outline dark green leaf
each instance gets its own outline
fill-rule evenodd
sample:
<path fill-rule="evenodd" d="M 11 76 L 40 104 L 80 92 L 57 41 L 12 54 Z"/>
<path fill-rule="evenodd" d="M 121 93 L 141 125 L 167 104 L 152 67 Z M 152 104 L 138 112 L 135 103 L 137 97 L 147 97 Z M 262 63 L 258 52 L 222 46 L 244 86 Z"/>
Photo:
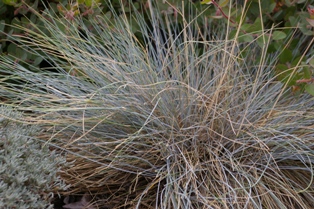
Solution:
<path fill-rule="evenodd" d="M 257 44 L 262 48 L 263 48 L 268 44 L 269 40 L 269 35 L 268 37 L 265 33 L 265 35 L 261 35 L 257 40 Z"/>
<path fill-rule="evenodd" d="M 305 88 L 306 92 L 313 96 L 314 96 L 314 84 L 308 84 L 304 86 L 306 87 Z"/>
<path fill-rule="evenodd" d="M 239 35 L 238 40 L 240 43 L 246 43 L 244 42 L 250 43 L 248 42 L 253 42 L 254 38 L 253 38 L 252 34 L 241 34 L 243 35 Z"/>
<path fill-rule="evenodd" d="M 312 73 L 308 66 L 306 66 L 303 68 L 304 78 L 309 79 L 312 77 Z"/>
<path fill-rule="evenodd" d="M 284 32 L 280 31 L 275 31 L 272 35 L 273 40 L 280 40 L 286 38 L 287 36 Z"/>
<path fill-rule="evenodd" d="M 5 27 L 5 20 L 1 20 L 0 23 L 0 32 L 3 32 Z"/>
<path fill-rule="evenodd" d="M 312 67 L 314 67 L 314 58 L 313 58 L 309 61 L 309 65 Z"/>
<path fill-rule="evenodd" d="M 279 59 L 280 63 L 284 63 L 291 62 L 291 61 L 293 57 L 292 52 L 291 50 L 286 48 L 287 49 L 282 50 L 281 54 L 279 55 Z"/>

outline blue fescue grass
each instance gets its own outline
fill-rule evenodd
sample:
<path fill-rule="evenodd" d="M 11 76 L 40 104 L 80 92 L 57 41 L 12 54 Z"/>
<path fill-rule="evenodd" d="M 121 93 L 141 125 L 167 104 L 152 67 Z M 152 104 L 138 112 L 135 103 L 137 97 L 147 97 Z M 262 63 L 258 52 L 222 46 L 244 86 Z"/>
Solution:
<path fill-rule="evenodd" d="M 44 58 L 53 65 L 54 72 L 46 73 L 2 59 L 0 67 L 24 83 L 1 88 L 1 93 L 7 96 L 9 101 L 21 110 L 29 112 L 28 122 L 40 124 L 47 131 L 42 136 L 47 142 L 67 152 L 69 161 L 74 161 L 75 166 L 65 171 L 63 178 L 74 187 L 67 192 L 90 191 L 103 196 L 97 203 L 112 208 L 285 208 L 314 208 L 313 196 L 314 128 L 313 99 L 306 95 L 295 96 L 291 94 L 285 94 L 281 83 L 277 82 L 272 72 L 276 57 L 266 57 L 267 44 L 262 50 L 254 42 L 250 43 L 252 52 L 245 57 L 240 57 L 240 49 L 236 39 L 227 40 L 228 28 L 221 28 L 213 33 L 208 25 L 199 26 L 194 20 L 185 21 L 179 33 L 173 32 L 169 16 L 163 18 L 150 5 L 153 29 L 138 14 L 134 14 L 143 36 L 141 40 L 131 32 L 126 18 L 117 17 L 113 28 L 101 15 L 90 21 L 89 29 L 79 17 L 73 22 L 62 19 L 41 17 L 45 27 L 35 32 L 24 29 L 30 35 L 19 40 L 23 47 L 33 46 L 28 50 L 36 48 Z M 203 34 L 212 34 L 213 40 Z M 51 35 L 45 35 L 44 30 L 48 30 Z M 163 35 L 158 28 L 164 29 Z M 255 60 L 261 58 L 258 65 Z"/>

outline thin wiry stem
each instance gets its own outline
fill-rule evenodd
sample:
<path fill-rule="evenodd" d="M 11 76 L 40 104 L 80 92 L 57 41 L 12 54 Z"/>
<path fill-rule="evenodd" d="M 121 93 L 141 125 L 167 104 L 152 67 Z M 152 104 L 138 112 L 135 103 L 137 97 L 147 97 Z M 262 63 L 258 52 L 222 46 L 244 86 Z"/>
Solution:
<path fill-rule="evenodd" d="M 283 96 L 282 86 L 271 73 L 276 58 L 266 56 L 267 47 L 260 49 L 254 42 L 250 44 L 251 53 L 244 58 L 236 39 L 228 40 L 225 29 L 218 30 L 214 40 L 206 40 L 212 32 L 204 19 L 201 25 L 197 22 L 201 16 L 184 21 L 181 26 L 175 25 L 169 16 L 163 17 L 154 10 L 154 5 L 150 4 L 152 29 L 139 14 L 133 14 L 142 34 L 136 37 L 130 30 L 126 16 L 116 16 L 114 28 L 104 16 L 91 19 L 88 28 L 80 18 L 70 22 L 48 16 L 52 21 L 40 16 L 50 36 L 38 27 L 36 32 L 24 29 L 30 37 L 18 37 L 21 45 L 51 63 L 53 72 L 46 73 L 24 63 L 16 63 L 2 56 L 0 64 L 10 77 L 20 82 L 1 87 L 1 95 L 5 95 L 10 103 L 25 113 L 28 123 L 36 123 L 46 130 L 41 136 L 43 140 L 68 154 L 68 161 L 74 161 L 75 166 L 62 171 L 63 178 L 74 186 L 67 192 L 91 191 L 103 196 L 101 203 L 111 208 L 242 208 L 313 208 L 314 117 L 313 112 L 314 99 L 306 95 L 295 97 L 291 95 Z M 258 65 L 255 61 L 259 55 L 263 57 Z M 184 11 L 178 11 L 177 15 L 185 16 Z M 172 30 L 181 28 L 180 32 Z"/>

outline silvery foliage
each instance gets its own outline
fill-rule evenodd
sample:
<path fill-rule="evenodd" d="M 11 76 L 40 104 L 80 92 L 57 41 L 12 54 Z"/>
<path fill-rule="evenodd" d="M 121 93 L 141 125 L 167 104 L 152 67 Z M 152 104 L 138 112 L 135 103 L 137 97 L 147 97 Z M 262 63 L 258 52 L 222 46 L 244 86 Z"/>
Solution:
<path fill-rule="evenodd" d="M 33 209 L 50 209 L 54 206 L 50 203 L 53 197 L 52 188 L 66 189 L 66 185 L 57 174 L 61 165 L 66 163 L 65 159 L 58 154 L 52 151 L 50 151 L 48 146 L 44 146 L 35 136 L 39 131 L 37 127 L 20 123 L 16 121 L 21 119 L 22 115 L 6 107 L 0 106 L 0 208 L 13 209 L 22 209 L 26 208 Z"/>

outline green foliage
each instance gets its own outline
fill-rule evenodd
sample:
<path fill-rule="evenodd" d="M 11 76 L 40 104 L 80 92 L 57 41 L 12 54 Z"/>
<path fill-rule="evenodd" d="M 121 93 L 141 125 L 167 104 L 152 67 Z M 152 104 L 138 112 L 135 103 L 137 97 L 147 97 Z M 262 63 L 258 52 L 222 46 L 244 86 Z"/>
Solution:
<path fill-rule="evenodd" d="M 65 159 L 59 155 L 49 150 L 48 146 L 43 146 L 35 137 L 39 130 L 35 126 L 25 125 L 15 121 L 21 120 L 22 116 L 20 113 L 13 111 L 9 108 L 2 106 L 0 108 L 0 166 L 0 208 L 13 209 L 17 208 L 22 209 L 26 208 L 33 209 L 53 208 L 53 205 L 49 203 L 53 197 L 53 191 L 56 189 L 61 190 L 66 188 L 64 183 L 58 176 L 59 167 L 65 164 Z"/>
<path fill-rule="evenodd" d="M 297 92 L 301 93 L 305 91 L 311 94 L 308 87 L 304 88 L 307 84 L 299 81 L 304 81 L 312 76 L 314 68 L 307 63 L 313 59 L 313 27 L 310 20 L 311 12 L 307 10 L 314 1 L 286 1 L 282 0 L 278 1 L 272 0 L 254 0 L 247 1 L 240 7 L 235 7 L 231 8 L 231 14 L 230 18 L 236 21 L 235 27 L 239 27 L 241 30 L 238 39 L 239 43 L 253 43 L 253 40 L 257 39 L 257 43 L 261 48 L 266 47 L 268 55 L 279 56 L 278 63 L 268 63 L 273 65 L 278 79 L 283 82 L 285 87 L 291 87 L 293 92 Z M 235 37 L 236 32 L 231 32 L 230 38 Z M 243 46 L 244 53 L 249 49 Z"/>

